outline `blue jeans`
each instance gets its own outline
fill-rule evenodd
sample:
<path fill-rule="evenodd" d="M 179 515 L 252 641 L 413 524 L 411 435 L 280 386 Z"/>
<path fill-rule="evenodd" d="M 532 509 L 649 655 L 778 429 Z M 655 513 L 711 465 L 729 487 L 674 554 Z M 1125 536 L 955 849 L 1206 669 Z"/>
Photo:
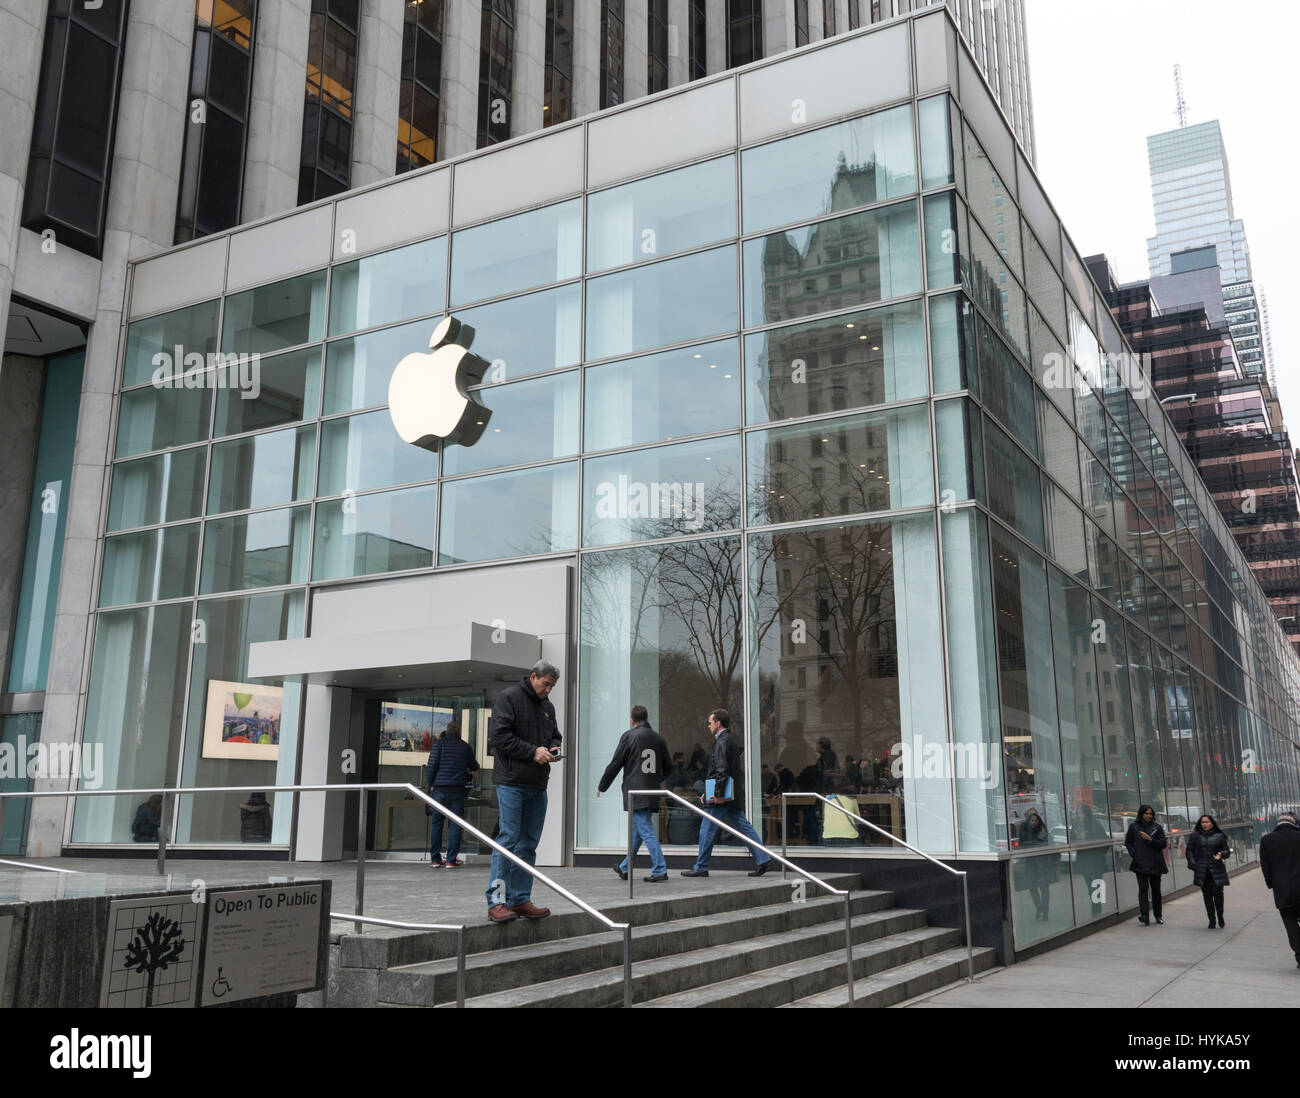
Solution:
<path fill-rule="evenodd" d="M 501 785 L 496 787 L 499 816 L 497 842 L 530 865 L 535 865 L 537 845 L 542 833 L 547 808 L 547 791 L 539 788 Z M 494 850 L 491 862 L 489 886 L 485 894 L 490 907 L 500 903 L 513 907 L 530 901 L 533 877 Z"/>
<path fill-rule="evenodd" d="M 663 875 L 668 872 L 662 849 L 655 832 L 654 813 L 651 808 L 637 808 L 633 813 L 633 823 L 634 833 L 632 853 L 634 859 L 643 842 L 651 858 L 652 866 L 651 871 L 652 875 Z M 620 872 L 629 872 L 628 860 L 626 855 L 619 865 Z"/>
<path fill-rule="evenodd" d="M 434 809 L 431 824 L 430 850 L 431 860 L 437 862 L 440 857 L 442 835 L 444 822 L 448 824 L 448 848 L 446 860 L 452 862 L 456 860 L 460 847 L 462 831 L 459 824 L 446 819 Z M 450 811 L 464 819 L 465 795 L 463 791 L 447 791 L 435 789 L 432 794 L 434 800 L 443 805 Z"/>
<path fill-rule="evenodd" d="M 735 829 L 755 843 L 762 842 L 739 807 L 732 803 L 701 805 L 710 816 Z M 712 820 L 701 820 L 699 850 L 694 870 L 707 872 L 712 851 L 719 829 Z M 761 866 L 772 859 L 760 850 L 750 847 L 757 866 Z"/>

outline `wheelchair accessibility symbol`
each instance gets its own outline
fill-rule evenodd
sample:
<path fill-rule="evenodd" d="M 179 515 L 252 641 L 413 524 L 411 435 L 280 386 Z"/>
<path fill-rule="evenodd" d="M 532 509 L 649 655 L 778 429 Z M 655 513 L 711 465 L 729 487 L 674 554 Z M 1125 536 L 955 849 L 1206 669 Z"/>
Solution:
<path fill-rule="evenodd" d="M 218 967 L 218 975 L 211 988 L 212 994 L 214 998 L 221 998 L 232 991 L 232 987 L 230 983 L 224 976 L 222 967 Z"/>

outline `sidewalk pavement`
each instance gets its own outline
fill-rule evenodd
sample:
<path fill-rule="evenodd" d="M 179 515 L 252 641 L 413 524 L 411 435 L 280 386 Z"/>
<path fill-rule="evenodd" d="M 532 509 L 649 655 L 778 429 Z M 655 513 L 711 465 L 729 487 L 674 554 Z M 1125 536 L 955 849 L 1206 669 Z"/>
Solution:
<path fill-rule="evenodd" d="M 1256 865 L 1232 877 L 1225 893 L 1225 929 L 1209 931 L 1199 889 L 1163 905 L 1164 925 L 1140 926 L 1135 913 L 1127 921 L 1031 959 L 996 970 L 975 981 L 908 1001 L 905 1007 L 1098 1007 L 1131 1008 L 1142 1006 L 1205 1008 L 1300 1006 L 1300 974 L 1272 898 Z"/>

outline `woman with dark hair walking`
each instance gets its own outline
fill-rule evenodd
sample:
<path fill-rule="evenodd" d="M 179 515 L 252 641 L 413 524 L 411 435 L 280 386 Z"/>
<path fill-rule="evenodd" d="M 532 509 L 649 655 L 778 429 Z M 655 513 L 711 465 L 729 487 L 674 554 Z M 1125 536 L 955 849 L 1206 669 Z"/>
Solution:
<path fill-rule="evenodd" d="M 1157 923 L 1163 925 L 1161 889 L 1161 876 L 1168 872 L 1164 854 L 1168 839 L 1163 829 L 1155 820 L 1155 814 L 1151 805 L 1143 804 L 1139 808 L 1137 817 L 1127 830 L 1125 845 L 1131 857 L 1130 870 L 1136 874 L 1139 893 L 1139 923 L 1149 926 L 1149 915 L 1153 914 Z"/>
<path fill-rule="evenodd" d="M 1201 888 L 1210 930 L 1218 928 L 1224 928 L 1224 887 L 1230 883 L 1224 861 L 1232 855 L 1229 842 L 1211 815 L 1204 814 L 1199 819 L 1195 830 L 1187 840 L 1186 855 L 1188 868 L 1194 873 L 1195 884 Z"/>

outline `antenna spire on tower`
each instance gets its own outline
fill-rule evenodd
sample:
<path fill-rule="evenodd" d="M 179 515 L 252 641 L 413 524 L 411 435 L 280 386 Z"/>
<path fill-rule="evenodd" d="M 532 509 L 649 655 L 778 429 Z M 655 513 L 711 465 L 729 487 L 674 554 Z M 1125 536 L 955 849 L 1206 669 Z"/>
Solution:
<path fill-rule="evenodd" d="M 1180 129 L 1187 126 L 1187 106 L 1184 94 L 1182 78 L 1181 64 L 1177 62 L 1174 66 L 1174 73 L 1176 92 L 1176 112 L 1178 116 Z"/>

